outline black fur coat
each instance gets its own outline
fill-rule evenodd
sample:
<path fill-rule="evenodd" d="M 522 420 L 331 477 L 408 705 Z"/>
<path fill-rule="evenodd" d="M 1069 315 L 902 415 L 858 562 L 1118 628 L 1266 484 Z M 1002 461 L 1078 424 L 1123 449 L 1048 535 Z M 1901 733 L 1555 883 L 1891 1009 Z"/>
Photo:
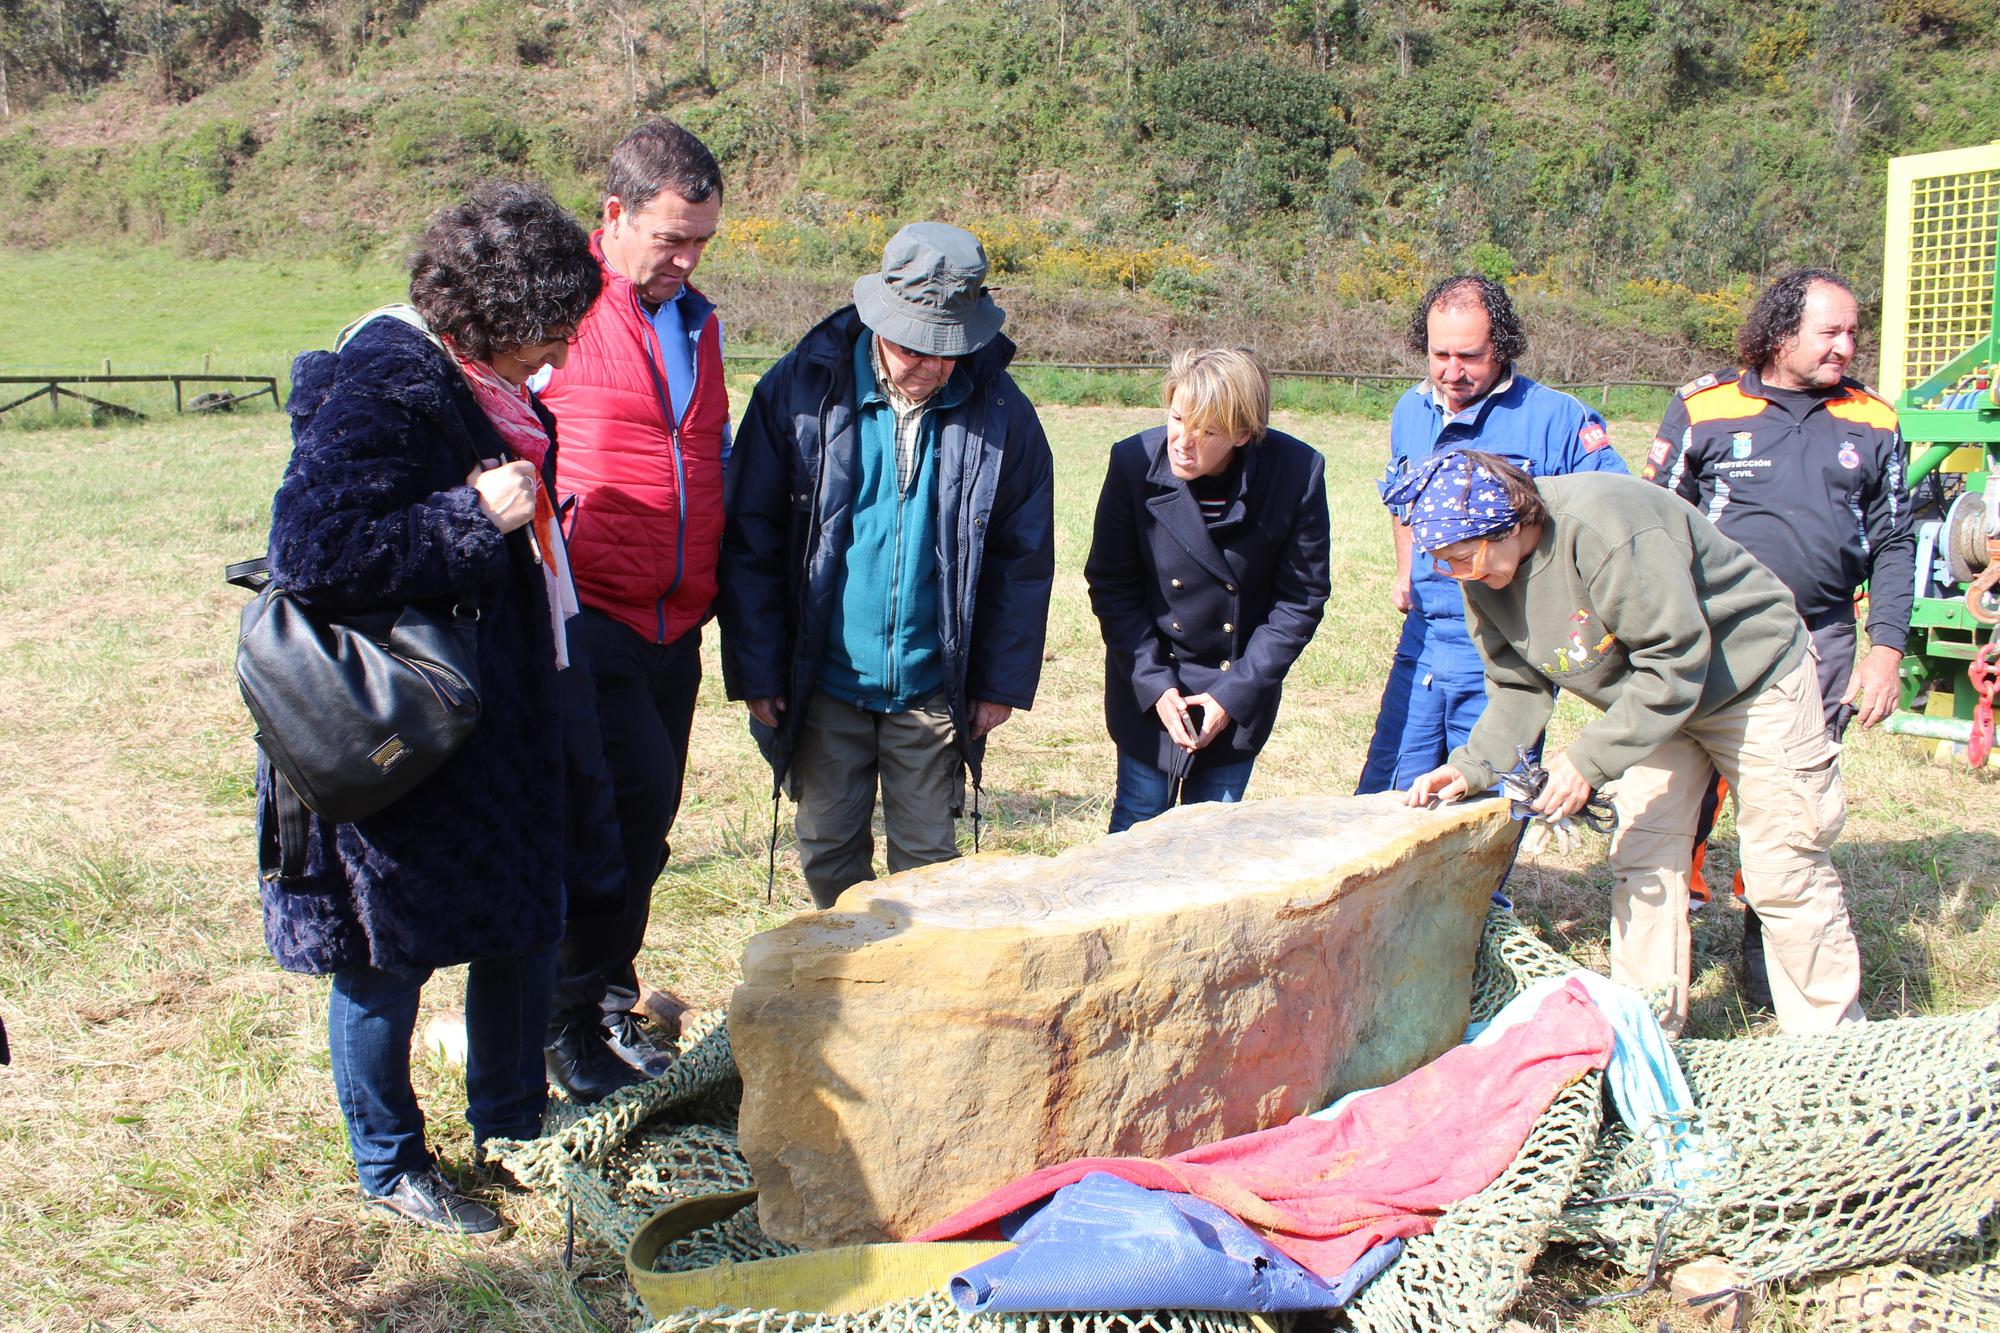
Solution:
<path fill-rule="evenodd" d="M 463 746 L 430 778 L 386 811 L 347 825 L 312 821 L 305 879 L 262 886 L 267 944 L 282 968 L 320 974 L 363 965 L 407 974 L 482 958 L 526 955 L 552 947 L 562 935 L 563 773 L 554 653 L 544 588 L 524 530 L 504 536 L 483 516 L 466 477 L 476 459 L 502 456 L 501 443 L 454 366 L 421 332 L 383 317 L 362 328 L 339 353 L 314 352 L 297 359 L 289 404 L 296 446 L 274 503 L 268 555 L 274 576 L 290 588 L 335 608 L 362 609 L 450 595 L 470 580 L 480 585 L 481 721 Z"/>

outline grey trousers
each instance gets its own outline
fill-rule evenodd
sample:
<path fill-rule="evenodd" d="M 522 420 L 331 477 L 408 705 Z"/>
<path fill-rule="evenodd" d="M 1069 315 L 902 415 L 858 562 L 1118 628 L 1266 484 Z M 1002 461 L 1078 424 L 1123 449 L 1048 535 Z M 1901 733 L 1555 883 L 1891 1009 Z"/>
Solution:
<path fill-rule="evenodd" d="M 795 747 L 791 768 L 792 792 L 797 802 L 796 833 L 802 871 L 817 907 L 829 908 L 848 887 L 874 878 L 871 824 L 879 778 L 884 816 L 888 870 L 893 873 L 958 857 L 954 811 L 962 807 L 962 775 L 951 722 L 942 692 L 901 713 L 868 712 L 821 691 L 815 691 Z"/>

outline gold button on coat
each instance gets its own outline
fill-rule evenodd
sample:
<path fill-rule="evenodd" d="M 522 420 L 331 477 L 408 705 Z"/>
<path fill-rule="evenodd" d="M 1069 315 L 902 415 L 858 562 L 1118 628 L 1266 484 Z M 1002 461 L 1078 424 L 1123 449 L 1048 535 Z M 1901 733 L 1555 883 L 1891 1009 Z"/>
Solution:
<path fill-rule="evenodd" d="M 1225 660 L 1221 663 L 1220 670 L 1225 672 L 1230 669 L 1230 661 Z"/>
<path fill-rule="evenodd" d="M 1226 633 L 1233 633 L 1233 623 L 1225 622 L 1222 627 Z"/>
<path fill-rule="evenodd" d="M 1178 589 L 1184 586 L 1181 579 L 1173 578 L 1170 582 L 1171 587 Z"/>

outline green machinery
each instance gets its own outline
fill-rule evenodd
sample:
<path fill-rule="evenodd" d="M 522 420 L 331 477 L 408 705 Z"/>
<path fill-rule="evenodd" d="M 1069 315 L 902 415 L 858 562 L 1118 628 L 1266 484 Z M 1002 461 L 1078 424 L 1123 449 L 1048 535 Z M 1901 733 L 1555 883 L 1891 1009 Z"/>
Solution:
<path fill-rule="evenodd" d="M 1881 392 L 1898 407 L 1902 435 L 1910 451 L 1909 477 L 1917 525 L 1916 591 L 1910 645 L 1902 666 L 1901 708 L 1887 722 L 1888 730 L 1944 742 L 1980 766 L 1993 747 L 1996 679 L 2000 675 L 2000 492 L 2000 322 L 2000 141 L 1988 146 L 1892 159 L 1890 164 L 1885 254 Z"/>

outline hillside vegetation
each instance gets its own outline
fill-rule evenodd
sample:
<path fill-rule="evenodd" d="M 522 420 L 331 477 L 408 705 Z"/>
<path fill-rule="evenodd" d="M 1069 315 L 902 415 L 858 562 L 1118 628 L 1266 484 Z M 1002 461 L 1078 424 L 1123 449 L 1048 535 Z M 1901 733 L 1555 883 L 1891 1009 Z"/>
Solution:
<path fill-rule="evenodd" d="M 168 244 L 185 256 L 392 258 L 430 210 L 487 174 L 537 176 L 588 215 L 608 148 L 639 115 L 665 112 L 697 129 L 725 162 L 731 199 L 711 271 L 733 289 L 732 329 L 780 346 L 837 300 L 899 222 L 930 214 L 971 224 L 984 235 L 1028 351 L 1061 358 L 1142 359 L 1192 336 L 1250 340 L 1289 365 L 1396 369 L 1400 316 L 1430 276 L 1465 266 L 1510 279 L 1535 315 L 1536 363 L 1549 377 L 1672 376 L 1717 356 L 1758 278 L 1789 262 L 1833 263 L 1877 296 L 1886 157 L 2000 139 L 2000 62 L 1985 9 L 1967 0 L 1830 0 L 1790 4 L 1709 0 L 994 0 L 900 6 L 844 0 L 566 0 L 0 0 L 0 242 L 17 249 L 74 243 Z"/>

